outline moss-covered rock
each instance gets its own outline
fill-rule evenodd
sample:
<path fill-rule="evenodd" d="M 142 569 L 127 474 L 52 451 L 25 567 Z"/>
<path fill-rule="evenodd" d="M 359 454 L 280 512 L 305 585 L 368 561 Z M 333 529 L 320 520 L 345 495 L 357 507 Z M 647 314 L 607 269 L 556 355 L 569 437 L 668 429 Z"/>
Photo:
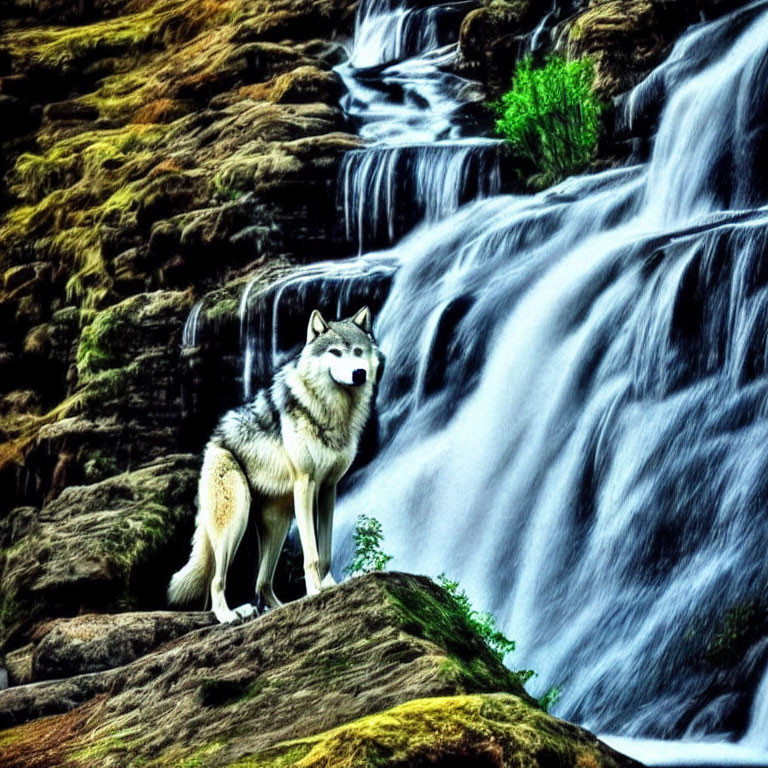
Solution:
<path fill-rule="evenodd" d="M 601 96 L 614 96 L 630 89 L 665 58 L 675 41 L 689 25 L 700 21 L 702 17 L 713 17 L 728 11 L 737 4 L 730 0 L 697 0 L 685 3 L 671 3 L 664 0 L 591 0 L 587 9 L 573 20 L 568 29 L 567 50 L 571 57 L 589 56 L 595 61 L 596 73 L 595 89 Z"/>
<path fill-rule="evenodd" d="M 0 413 L 0 493 L 37 505 L 69 484 L 98 480 L 127 465 L 99 442 L 86 446 L 84 422 L 128 422 L 116 453 L 151 460 L 151 446 L 179 451 L 178 429 L 158 438 L 157 429 L 179 421 L 178 383 L 180 367 L 176 337 L 184 317 L 166 326 L 166 339 L 153 339 L 154 320 L 124 301 L 137 294 L 198 295 L 273 261 L 282 264 L 327 257 L 341 239 L 332 189 L 342 151 L 356 143 L 338 106 L 342 85 L 330 68 L 340 60 L 337 39 L 352 30 L 354 0 L 278 0 L 274 2 L 243 0 L 94 0 L 71 7 L 58 0 L 30 3 L 19 0 L 0 21 L 0 396 L 35 388 L 35 401 Z M 61 422 L 79 417 L 66 440 Z M 56 319 L 71 309 L 75 322 Z"/>
<path fill-rule="evenodd" d="M 80 381 L 86 385 L 101 371 L 123 368 L 131 363 L 140 353 L 146 353 L 161 344 L 166 344 L 171 340 L 168 333 L 169 327 L 175 325 L 177 336 L 192 303 L 189 294 L 169 291 L 159 291 L 153 293 L 136 295 L 116 305 L 95 314 L 91 322 L 82 329 L 77 352 L 77 368 Z"/>
<path fill-rule="evenodd" d="M 7 649 L 23 643 L 35 622 L 57 616 L 70 616 L 86 610 L 111 610 L 164 606 L 163 588 L 158 586 L 171 572 L 168 556 L 186 547 L 193 517 L 193 505 L 198 469 L 197 458 L 178 454 L 89 486 L 70 486 L 18 530 L 9 532 L 6 546 L 0 553 L 0 604 L 6 608 L 0 616 L 0 644 Z"/>
<path fill-rule="evenodd" d="M 510 694 L 483 694 L 418 699 L 308 738 L 284 742 L 263 753 L 254 755 L 232 764 L 230 768 L 276 768 L 293 765 L 303 768 L 375 768 L 460 764 L 491 768 L 613 768 L 637 765 L 600 742 L 591 734 L 575 726 L 555 719 Z"/>
<path fill-rule="evenodd" d="M 239 626 L 218 625 L 197 629 L 119 668 L 0 691 L 0 740 L 7 768 L 26 766 L 186 766 L 376 766 L 433 765 L 442 760 L 476 765 L 585 768 L 635 766 L 582 730 L 550 717 L 534 703 L 476 635 L 467 636 L 467 626 L 449 595 L 428 579 L 401 574 L 373 573 L 288 605 Z M 459 652 L 469 668 L 486 670 L 482 676 L 446 671 L 446 661 Z M 423 607 L 428 615 L 416 617 Z"/>
<path fill-rule="evenodd" d="M 516 61 L 521 38 L 535 27 L 541 14 L 541 6 L 531 0 L 489 0 L 469 12 L 464 18 L 460 29 L 458 66 L 461 72 L 482 81 L 495 93 L 507 86 Z"/>

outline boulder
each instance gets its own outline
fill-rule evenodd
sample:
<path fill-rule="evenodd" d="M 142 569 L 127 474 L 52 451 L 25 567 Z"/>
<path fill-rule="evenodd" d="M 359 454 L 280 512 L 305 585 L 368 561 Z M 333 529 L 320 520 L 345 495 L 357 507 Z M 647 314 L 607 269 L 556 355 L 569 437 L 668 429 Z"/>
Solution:
<path fill-rule="evenodd" d="M 452 598 L 429 579 L 402 574 L 373 573 L 285 606 L 241 625 L 214 625 L 193 630 L 118 668 L 0 691 L 1 740 L 6 768 L 96 764 L 104 768 L 141 764 L 160 766 L 391 766 L 452 764 L 562 768 L 631 768 L 639 765 L 608 748 L 586 731 L 548 716 L 524 691 L 518 677 L 504 666 L 468 624 Z M 126 617 L 123 632 L 140 617 Z"/>
<path fill-rule="evenodd" d="M 69 487 L 18 528 L 21 537 L 11 540 L 0 556 L 0 605 L 0 642 L 6 649 L 17 647 L 28 638 L 33 625 L 45 619 L 93 610 L 110 611 L 140 607 L 163 607 L 165 603 L 165 586 L 173 568 L 170 556 L 187 548 L 194 515 L 194 499 L 198 470 L 198 458 L 188 455 L 170 455 L 145 466 L 90 485 Z M 145 569 L 151 563 L 151 573 Z"/>
<path fill-rule="evenodd" d="M 123 666 L 184 634 L 216 623 L 211 612 L 183 612 L 155 611 L 155 612 L 107 614 L 89 614 L 67 619 L 59 619 L 43 625 L 35 633 L 30 662 L 30 681 L 49 680 L 105 670 Z"/>

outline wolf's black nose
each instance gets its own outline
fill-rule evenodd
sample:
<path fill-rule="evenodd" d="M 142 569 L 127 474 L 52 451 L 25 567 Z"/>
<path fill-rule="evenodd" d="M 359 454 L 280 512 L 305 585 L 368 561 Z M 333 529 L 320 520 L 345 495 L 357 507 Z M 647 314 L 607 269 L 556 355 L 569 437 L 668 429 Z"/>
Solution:
<path fill-rule="evenodd" d="M 355 385 L 363 385 L 366 381 L 366 373 L 365 369 L 355 369 L 352 373 L 352 383 Z"/>

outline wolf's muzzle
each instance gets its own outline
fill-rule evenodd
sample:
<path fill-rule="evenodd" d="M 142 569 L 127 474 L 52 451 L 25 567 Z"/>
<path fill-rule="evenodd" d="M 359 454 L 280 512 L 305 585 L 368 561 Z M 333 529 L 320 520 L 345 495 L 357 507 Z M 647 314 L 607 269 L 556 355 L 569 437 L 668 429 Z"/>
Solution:
<path fill-rule="evenodd" d="M 358 386 L 363 385 L 366 381 L 367 375 L 365 369 L 355 369 L 352 373 L 352 384 Z"/>

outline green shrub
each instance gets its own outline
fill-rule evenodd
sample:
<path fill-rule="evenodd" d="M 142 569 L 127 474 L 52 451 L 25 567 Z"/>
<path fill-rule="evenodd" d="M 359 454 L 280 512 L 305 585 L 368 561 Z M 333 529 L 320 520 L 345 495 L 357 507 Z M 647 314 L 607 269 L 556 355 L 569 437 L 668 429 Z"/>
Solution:
<path fill-rule="evenodd" d="M 381 523 L 377 519 L 361 515 L 357 518 L 353 536 L 356 550 L 354 560 L 343 569 L 348 574 L 353 576 L 384 569 L 388 562 L 392 560 L 392 556 L 384 553 L 381 548 L 381 542 L 383 535 Z"/>
<path fill-rule="evenodd" d="M 492 107 L 499 116 L 496 122 L 496 131 L 508 141 L 517 156 L 532 165 L 536 172 L 529 182 L 539 188 L 543 188 L 585 168 L 593 156 L 599 138 L 600 124 L 599 116 L 604 106 L 592 91 L 595 75 L 593 62 L 588 58 L 567 61 L 560 56 L 550 56 L 542 67 L 534 67 L 530 56 L 518 62 L 512 81 L 512 87 Z"/>

